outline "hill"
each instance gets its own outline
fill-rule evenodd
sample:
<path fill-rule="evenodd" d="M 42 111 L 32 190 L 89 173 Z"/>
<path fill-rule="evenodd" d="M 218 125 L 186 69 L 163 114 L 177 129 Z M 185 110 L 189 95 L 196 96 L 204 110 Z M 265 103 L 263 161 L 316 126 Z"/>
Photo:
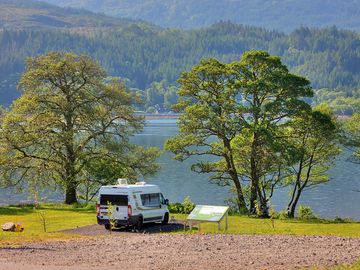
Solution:
<path fill-rule="evenodd" d="M 27 57 L 46 53 L 50 51 L 70 51 L 80 54 L 86 54 L 96 59 L 103 65 L 110 75 L 123 77 L 129 87 L 143 95 L 146 102 L 142 108 L 147 109 L 154 107 L 168 110 L 176 100 L 176 80 L 182 71 L 187 70 L 204 58 L 215 57 L 226 62 L 237 60 L 245 50 L 255 49 L 268 50 L 271 54 L 280 56 L 293 72 L 308 77 L 311 81 L 314 88 L 345 89 L 360 89 L 360 34 L 347 30 L 340 30 L 336 27 L 318 28 L 301 27 L 288 34 L 262 28 L 240 25 L 229 22 L 221 22 L 208 27 L 195 30 L 165 29 L 144 22 L 113 18 L 87 11 L 68 8 L 62 8 L 33 0 L 0 0 L 0 104 L 7 106 L 19 95 L 16 89 L 17 82 L 24 69 L 24 62 Z"/>
<path fill-rule="evenodd" d="M 43 0 L 47 2 L 62 6 L 76 7 L 120 17 L 126 17 L 136 19 L 140 19 L 151 22 L 164 27 L 197 28 L 207 26 L 223 20 L 229 20 L 236 23 L 259 26 L 289 32 L 301 26 L 318 27 L 322 27 L 335 25 L 340 28 L 345 28 L 360 31 L 360 0 L 285 0 L 281 1 L 275 0 L 198 0 L 194 1 L 190 0 L 132 0 Z"/>
<path fill-rule="evenodd" d="M 36 30 L 31 29 L 13 30 L 9 29 L 0 31 L 0 104 L 8 105 L 19 94 L 16 90 L 16 83 L 24 68 L 24 61 L 26 57 L 42 54 L 52 50 L 65 51 L 72 51 L 79 54 L 87 54 L 99 61 L 111 75 L 120 76 L 126 79 L 128 86 L 135 88 L 146 98 L 146 107 L 157 105 L 164 106 L 174 101 L 176 88 L 172 87 L 182 71 L 189 69 L 202 58 L 215 57 L 226 62 L 237 60 L 245 50 L 256 49 L 266 50 L 275 55 L 281 56 L 284 63 L 288 65 L 293 72 L 306 76 L 310 79 L 314 88 L 345 88 L 349 89 L 360 88 L 360 35 L 355 32 L 340 30 L 334 27 L 320 29 L 302 27 L 287 35 L 274 31 L 224 22 L 202 29 L 189 31 L 157 28 L 143 23 L 130 23 L 121 27 L 96 30 L 78 29 L 73 30 L 55 29 L 48 29 Z"/>
<path fill-rule="evenodd" d="M 63 28 L 86 27 L 111 27 L 120 26 L 131 21 L 129 20 L 109 17 L 104 15 L 96 14 L 89 11 L 70 8 L 62 8 L 41 2 L 29 0 L 0 0 L 0 28 L 14 29 L 33 28 Z"/>

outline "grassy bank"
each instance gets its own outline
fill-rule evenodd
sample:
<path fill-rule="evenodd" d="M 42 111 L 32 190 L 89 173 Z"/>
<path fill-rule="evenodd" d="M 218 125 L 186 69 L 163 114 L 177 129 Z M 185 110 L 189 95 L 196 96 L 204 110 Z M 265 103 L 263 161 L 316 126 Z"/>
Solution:
<path fill-rule="evenodd" d="M 6 232 L 0 231 L 0 242 L 17 242 L 41 240 L 56 239 L 68 239 L 77 236 L 66 234 L 60 231 L 93 224 L 96 224 L 95 212 L 93 208 L 76 208 L 72 206 L 57 204 L 47 204 L 38 209 L 28 206 L 22 207 L 18 206 L 0 207 L 0 225 L 8 222 L 12 222 L 16 223 L 21 222 L 25 228 L 24 232 L 18 233 Z M 360 222 L 347 222 L 339 220 L 320 220 L 278 219 L 272 220 L 266 219 L 252 218 L 245 216 L 229 216 L 229 227 L 227 233 L 236 234 L 278 234 L 301 235 L 318 235 L 339 236 L 360 237 Z M 192 232 L 187 231 L 187 233 L 218 233 L 217 224 L 209 223 L 203 223 L 200 227 L 196 226 Z M 176 219 L 185 221 L 187 215 L 177 214 L 170 215 Z M 41 218 L 41 214 L 45 214 L 46 228 L 47 232 L 44 232 L 44 219 Z M 222 233 L 225 226 L 224 221 L 221 225 Z"/>
<path fill-rule="evenodd" d="M 236 234 L 277 234 L 300 235 L 314 235 L 337 236 L 360 237 L 360 222 L 337 220 L 313 219 L 309 220 L 293 219 L 273 219 L 275 220 L 254 218 L 243 216 L 229 216 L 227 233 Z M 201 226 L 197 225 L 192 232 L 215 233 L 219 231 L 216 223 L 202 223 Z M 185 220 L 187 215 L 178 215 L 174 215 L 175 218 Z M 221 232 L 224 232 L 225 222 L 222 220 L 221 227 Z"/>
<path fill-rule="evenodd" d="M 22 207 L 18 206 L 0 207 L 0 223 L 1 225 L 7 222 L 12 222 L 16 223 L 21 222 L 25 228 L 23 232 L 4 232 L 0 229 L 0 242 L 18 242 L 55 239 L 67 239 L 75 237 L 73 235 L 62 233 L 60 231 L 88 225 L 96 223 L 95 211 L 91 208 L 76 208 L 72 206 L 57 204 L 48 204 L 40 207 L 40 209 L 35 209 L 31 206 L 24 206 Z M 44 220 L 46 223 L 46 233 L 44 230 Z"/>

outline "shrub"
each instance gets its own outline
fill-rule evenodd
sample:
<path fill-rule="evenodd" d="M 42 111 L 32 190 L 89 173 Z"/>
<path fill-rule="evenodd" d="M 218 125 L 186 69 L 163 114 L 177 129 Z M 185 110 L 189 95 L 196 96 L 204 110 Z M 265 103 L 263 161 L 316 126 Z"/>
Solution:
<path fill-rule="evenodd" d="M 168 207 L 170 213 L 175 213 L 188 214 L 195 208 L 195 204 L 191 201 L 190 196 L 186 197 L 182 203 L 176 202 L 178 203 L 170 203 Z"/>
<path fill-rule="evenodd" d="M 281 220 L 283 220 L 289 218 L 288 212 L 285 210 L 281 210 L 283 211 L 279 211 L 277 214 L 277 218 Z"/>
<path fill-rule="evenodd" d="M 195 207 L 195 205 L 191 200 L 189 196 L 187 196 L 184 200 L 182 204 L 183 206 L 183 213 L 186 214 L 190 214 L 191 212 Z"/>
<path fill-rule="evenodd" d="M 313 219 L 317 217 L 314 214 L 312 208 L 308 206 L 300 205 L 298 209 L 298 217 L 302 219 Z"/>
<path fill-rule="evenodd" d="M 177 202 L 178 203 L 170 203 L 168 207 L 170 213 L 183 213 L 183 205 L 181 203 Z"/>

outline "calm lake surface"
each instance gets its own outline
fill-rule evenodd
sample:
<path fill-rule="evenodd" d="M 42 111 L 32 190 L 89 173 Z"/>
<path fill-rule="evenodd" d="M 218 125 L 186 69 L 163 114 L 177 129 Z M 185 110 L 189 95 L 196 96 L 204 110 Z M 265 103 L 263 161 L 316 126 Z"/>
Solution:
<path fill-rule="evenodd" d="M 360 166 L 347 161 L 347 157 L 351 154 L 347 152 L 342 154 L 338 159 L 334 168 L 330 169 L 330 174 L 331 178 L 329 182 L 305 191 L 299 204 L 310 205 L 317 215 L 330 218 L 339 217 L 349 217 L 355 219 L 360 220 L 360 192 L 355 192 L 355 190 L 360 190 Z M 198 204 L 215 204 L 220 205 L 224 204 L 224 200 L 232 196 L 227 188 L 208 183 L 208 176 L 191 172 L 190 167 L 192 163 L 191 160 L 180 162 L 172 160 L 172 154 L 165 153 L 159 160 L 162 169 L 156 176 L 146 180 L 147 182 L 160 185 L 163 192 L 171 201 L 182 201 L 186 196 L 190 196 L 191 200 Z M 137 143 L 149 146 L 156 146 L 162 148 L 166 139 L 171 136 L 177 134 L 178 128 L 174 119 L 160 119 L 147 121 L 147 126 L 142 134 L 136 136 L 135 140 Z M 288 200 L 288 190 L 284 189 L 276 190 L 271 202 L 277 211 L 284 209 Z"/>
<path fill-rule="evenodd" d="M 360 193 L 354 190 L 360 190 L 360 166 L 347 161 L 347 157 L 351 154 L 345 151 L 338 159 L 335 167 L 330 170 L 331 179 L 328 183 L 320 185 L 304 192 L 300 204 L 309 205 L 318 216 L 330 218 L 338 217 L 355 219 L 360 220 Z M 159 160 L 161 167 L 160 172 L 155 176 L 145 180 L 146 182 L 151 183 L 158 184 L 161 188 L 165 196 L 172 202 L 181 202 L 186 196 L 190 196 L 191 200 L 197 204 L 202 204 L 223 205 L 225 199 L 232 197 L 227 187 L 220 187 L 216 185 L 208 183 L 208 175 L 193 173 L 190 169 L 191 164 L 196 159 L 191 159 L 184 162 L 179 162 L 172 159 L 172 154 L 165 152 Z M 149 120 L 142 134 L 135 135 L 134 142 L 146 146 L 155 146 L 162 149 L 166 139 L 176 134 L 178 130 L 175 119 L 161 119 L 157 120 Z M 0 204 L 18 203 L 28 199 L 28 195 L 24 194 L 16 194 L 13 190 L 7 189 L 0 189 Z M 275 193 L 271 203 L 277 211 L 284 209 L 288 200 L 288 190 L 284 189 L 278 189 Z M 47 192 L 47 200 L 62 200 L 61 196 L 56 193 Z"/>

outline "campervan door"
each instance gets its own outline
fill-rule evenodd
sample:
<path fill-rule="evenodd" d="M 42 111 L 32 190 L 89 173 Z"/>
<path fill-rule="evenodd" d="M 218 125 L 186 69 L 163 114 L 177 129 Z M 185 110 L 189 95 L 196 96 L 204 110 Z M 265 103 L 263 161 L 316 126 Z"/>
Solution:
<path fill-rule="evenodd" d="M 151 222 L 162 221 L 164 216 L 164 214 L 167 210 L 166 206 L 162 204 L 162 194 L 158 191 L 160 190 L 153 190 L 142 193 L 140 196 L 142 205 L 144 222 Z"/>
<path fill-rule="evenodd" d="M 110 203 L 113 207 L 111 219 L 122 220 L 126 220 L 128 217 L 128 194 L 124 192 L 120 192 L 118 191 L 114 192 L 114 189 L 108 191 L 113 191 L 110 193 L 111 192 L 106 192 L 106 189 L 100 193 L 100 216 L 103 216 L 105 219 L 109 219 L 109 215 L 108 210 L 108 206 Z"/>

